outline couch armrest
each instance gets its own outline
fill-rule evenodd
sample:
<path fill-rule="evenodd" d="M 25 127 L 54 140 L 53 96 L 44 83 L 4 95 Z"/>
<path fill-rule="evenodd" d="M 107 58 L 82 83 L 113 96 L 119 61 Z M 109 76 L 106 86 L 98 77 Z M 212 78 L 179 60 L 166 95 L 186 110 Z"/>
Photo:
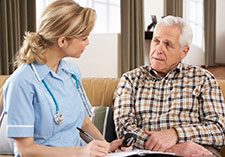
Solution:
<path fill-rule="evenodd" d="M 2 93 L 3 86 L 5 82 L 9 76 L 10 75 L 0 75 L 0 116 L 3 108 L 3 104 Z"/>

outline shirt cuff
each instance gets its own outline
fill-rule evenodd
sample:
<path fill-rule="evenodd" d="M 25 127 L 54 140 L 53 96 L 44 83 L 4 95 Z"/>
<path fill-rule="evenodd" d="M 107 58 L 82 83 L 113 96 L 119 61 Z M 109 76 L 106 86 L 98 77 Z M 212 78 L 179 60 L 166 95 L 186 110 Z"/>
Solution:
<path fill-rule="evenodd" d="M 7 135 L 9 138 L 18 137 L 33 137 L 34 133 L 34 126 L 32 125 L 7 125 Z"/>
<path fill-rule="evenodd" d="M 181 126 L 174 126 L 176 127 L 172 127 L 176 130 L 178 137 L 178 142 L 183 142 L 191 140 L 191 136 L 190 132 L 193 132 L 190 130 L 191 131 L 186 130 L 189 129 Z"/>
<path fill-rule="evenodd" d="M 140 131 L 137 133 L 138 137 L 136 143 L 133 145 L 140 149 L 144 149 L 145 145 L 145 143 L 148 139 L 148 135 L 143 132 L 144 131 Z"/>

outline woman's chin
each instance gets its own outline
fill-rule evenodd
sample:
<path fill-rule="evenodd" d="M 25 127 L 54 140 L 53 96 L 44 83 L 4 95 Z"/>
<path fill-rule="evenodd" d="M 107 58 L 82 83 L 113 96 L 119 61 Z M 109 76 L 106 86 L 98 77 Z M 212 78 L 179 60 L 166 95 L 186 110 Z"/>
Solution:
<path fill-rule="evenodd" d="M 77 54 L 71 57 L 75 58 L 79 58 L 78 59 L 81 57 L 82 53 L 78 53 L 80 54 Z"/>

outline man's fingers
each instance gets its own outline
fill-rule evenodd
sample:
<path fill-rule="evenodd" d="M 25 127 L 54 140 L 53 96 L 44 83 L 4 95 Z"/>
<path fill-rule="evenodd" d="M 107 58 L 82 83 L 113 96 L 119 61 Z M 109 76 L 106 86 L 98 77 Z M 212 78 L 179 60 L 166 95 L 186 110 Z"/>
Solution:
<path fill-rule="evenodd" d="M 145 129 L 145 133 L 149 136 L 151 136 L 152 133 L 150 132 L 152 131 L 146 130 Z"/>

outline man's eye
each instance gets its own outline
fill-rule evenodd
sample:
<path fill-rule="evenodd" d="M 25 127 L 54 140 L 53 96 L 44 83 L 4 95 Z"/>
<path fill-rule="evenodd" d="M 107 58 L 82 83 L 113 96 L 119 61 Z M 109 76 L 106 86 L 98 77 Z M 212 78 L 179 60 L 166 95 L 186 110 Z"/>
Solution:
<path fill-rule="evenodd" d="M 153 42 L 155 43 L 159 43 L 159 40 L 158 39 L 154 39 Z"/>
<path fill-rule="evenodd" d="M 165 42 L 164 44 L 168 49 L 168 47 L 173 48 L 171 44 L 169 42 Z"/>
<path fill-rule="evenodd" d="M 165 46 L 168 47 L 171 45 L 167 42 L 165 42 Z"/>

